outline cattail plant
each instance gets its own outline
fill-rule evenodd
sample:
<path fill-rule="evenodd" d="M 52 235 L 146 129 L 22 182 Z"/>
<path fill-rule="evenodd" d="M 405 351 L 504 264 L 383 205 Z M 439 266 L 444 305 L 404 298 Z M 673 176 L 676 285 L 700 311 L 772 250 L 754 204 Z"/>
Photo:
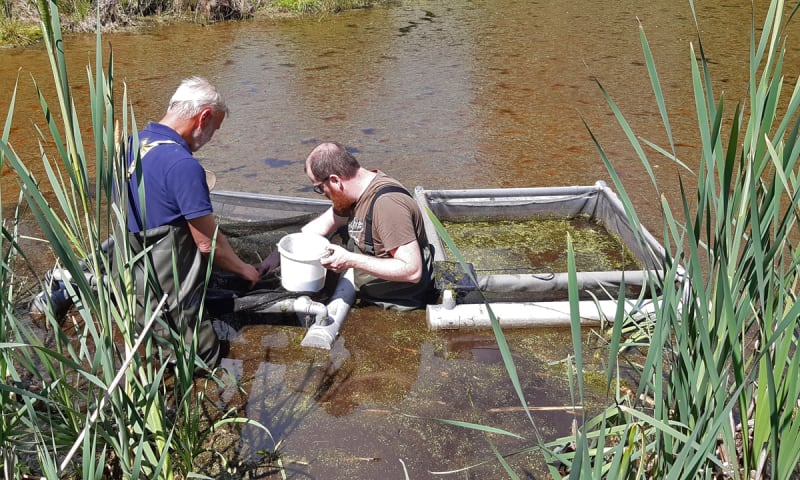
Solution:
<path fill-rule="evenodd" d="M 84 139 L 78 124 L 81 114 L 71 94 L 56 3 L 40 0 L 38 5 L 58 103 L 52 108 L 37 85 L 45 128 L 40 130 L 40 159 L 21 158 L 14 152 L 9 134 L 14 108 L 13 96 L 0 145 L 0 159 L 16 172 L 21 186 L 21 202 L 26 203 L 58 260 L 58 269 L 74 307 L 66 322 L 53 307 L 43 309 L 54 339 L 40 339 L 21 321 L 14 308 L 12 259 L 26 257 L 15 241 L 14 217 L 4 223 L 1 237 L 3 257 L 0 266 L 0 372 L 0 409 L 0 450 L 6 478 L 18 478 L 22 472 L 36 472 L 47 478 L 174 478 L 199 477 L 192 462 L 211 432 L 224 424 L 255 423 L 235 416 L 235 411 L 222 412 L 215 418 L 201 417 L 209 404 L 195 379 L 195 342 L 184 342 L 182 335 L 175 335 L 173 349 L 163 352 L 150 332 L 154 322 L 162 322 L 148 300 L 137 302 L 131 266 L 137 258 L 127 241 L 126 173 L 129 147 L 138 163 L 137 125 L 124 88 L 120 94 L 115 87 L 112 54 L 104 70 L 99 24 L 97 29 L 96 66 L 87 70 L 93 140 Z M 28 167 L 35 160 L 42 163 L 47 178 L 37 179 Z M 119 231 L 111 249 L 108 236 Z M 54 157 L 45 145 L 55 145 Z M 136 319 L 141 317 L 148 319 L 143 325 Z"/>
<path fill-rule="evenodd" d="M 800 475 L 800 360 L 798 356 L 800 259 L 796 246 L 800 238 L 797 221 L 800 214 L 800 84 L 793 85 L 787 99 L 784 93 L 786 27 L 799 7 L 772 0 L 762 28 L 757 28 L 755 14 L 750 30 L 750 73 L 747 98 L 728 111 L 723 98 L 715 98 L 709 65 L 699 37 L 699 22 L 690 1 L 699 40 L 688 49 L 700 142 L 699 168 L 692 172 L 677 155 L 664 95 L 643 27 L 639 34 L 658 110 L 670 145 L 662 146 L 638 137 L 612 98 L 598 85 L 657 191 L 659 190 L 647 152 L 667 157 L 691 178 L 680 183 L 680 205 L 670 205 L 662 197 L 663 235 L 666 256 L 648 284 L 656 306 L 654 314 L 645 316 L 623 306 L 622 295 L 609 337 L 606 382 L 614 403 L 592 418 L 579 417 L 570 436 L 544 442 L 527 407 L 502 331 L 491 313 L 494 330 L 510 378 L 527 413 L 533 435 L 459 422 L 448 423 L 495 434 L 534 439 L 532 447 L 513 452 L 493 451 L 511 478 L 519 478 L 506 461 L 509 456 L 540 450 L 554 478 L 673 478 L 790 479 Z M 578 305 L 578 289 L 574 253 L 568 241 L 568 255 L 574 355 L 568 372 L 574 404 L 584 405 L 582 334 Z M 587 125 L 632 226 L 640 224 L 633 204 L 610 159 Z M 620 370 L 633 369 L 637 384 L 626 386 Z M 458 252 L 438 222 L 434 223 L 451 250 Z M 631 356 L 645 351 L 640 359 Z"/>

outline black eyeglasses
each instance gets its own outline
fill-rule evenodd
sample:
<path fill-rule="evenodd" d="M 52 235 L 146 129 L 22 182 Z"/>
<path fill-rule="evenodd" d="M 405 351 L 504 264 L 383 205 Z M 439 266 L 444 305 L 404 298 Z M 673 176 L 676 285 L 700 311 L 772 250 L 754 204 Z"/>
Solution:
<path fill-rule="evenodd" d="M 324 179 L 319 183 L 313 186 L 313 191 L 318 194 L 322 195 L 324 194 L 324 190 L 322 189 L 322 185 L 327 182 L 330 178 L 330 175 Z"/>

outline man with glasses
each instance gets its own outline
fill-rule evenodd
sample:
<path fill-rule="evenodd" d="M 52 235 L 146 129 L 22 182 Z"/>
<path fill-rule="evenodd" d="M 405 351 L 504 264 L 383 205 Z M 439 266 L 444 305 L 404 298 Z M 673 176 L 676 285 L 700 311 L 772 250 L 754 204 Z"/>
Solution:
<path fill-rule="evenodd" d="M 303 227 L 303 232 L 320 234 L 327 237 L 346 224 L 349 236 L 348 249 L 332 245 L 330 254 L 321 260 L 324 267 L 336 272 L 341 272 L 353 267 L 361 302 L 401 310 L 420 308 L 435 300 L 436 293 L 432 278 L 433 255 L 424 230 L 421 210 L 409 192 L 398 182 L 379 171 L 365 169 L 345 147 L 336 142 L 326 142 L 315 147 L 306 159 L 305 171 L 316 193 L 325 195 L 332 203 L 332 207 Z"/>

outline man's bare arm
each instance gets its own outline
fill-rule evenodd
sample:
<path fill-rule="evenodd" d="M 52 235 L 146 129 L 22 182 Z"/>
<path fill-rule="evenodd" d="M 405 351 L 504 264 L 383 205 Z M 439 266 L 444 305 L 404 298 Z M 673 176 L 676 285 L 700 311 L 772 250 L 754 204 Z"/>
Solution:
<path fill-rule="evenodd" d="M 214 252 L 213 263 L 215 266 L 234 273 L 238 276 L 250 282 L 252 287 L 258 280 L 259 275 L 255 267 L 242 261 L 239 257 L 233 250 L 225 235 L 220 232 L 216 234 L 216 243 Z M 210 214 L 205 216 L 196 218 L 188 221 L 190 230 L 195 243 L 202 254 L 208 256 L 211 252 L 212 246 L 214 243 L 214 237 L 217 226 L 214 216 Z"/>

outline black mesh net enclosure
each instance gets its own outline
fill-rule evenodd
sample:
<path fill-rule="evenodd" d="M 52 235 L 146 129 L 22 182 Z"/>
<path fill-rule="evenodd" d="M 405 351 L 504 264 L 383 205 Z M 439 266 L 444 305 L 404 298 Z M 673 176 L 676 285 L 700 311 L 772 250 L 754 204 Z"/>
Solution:
<path fill-rule="evenodd" d="M 280 269 L 266 274 L 251 290 L 242 280 L 231 273 L 215 269 L 212 274 L 205 300 L 206 311 L 213 318 L 224 321 L 235 328 L 248 324 L 301 324 L 305 327 L 309 327 L 314 318 L 308 317 L 304 323 L 294 311 L 275 309 L 274 306 L 284 300 L 296 299 L 301 296 L 307 296 L 315 302 L 326 304 L 336 284 L 336 275 L 329 273 L 324 288 L 318 292 L 289 292 L 281 286 Z"/>
<path fill-rule="evenodd" d="M 337 276 L 329 272 L 323 289 L 318 292 L 295 292 L 284 289 L 281 284 L 281 268 L 265 274 L 252 290 L 242 279 L 231 273 L 217 269 L 213 269 L 206 296 L 206 310 L 213 317 L 235 326 L 250 323 L 296 323 L 298 316 L 291 312 L 274 311 L 273 307 L 277 302 L 302 296 L 307 296 L 317 303 L 326 303 L 335 287 Z M 225 235 L 235 252 L 247 263 L 257 264 L 277 250 L 277 244 L 284 236 L 301 231 L 301 227 L 316 216 L 315 212 L 286 217 L 255 221 L 244 221 L 222 217 L 218 217 L 219 231 Z"/>
<path fill-rule="evenodd" d="M 276 250 L 279 240 L 286 235 L 300 231 L 301 227 L 317 215 L 308 213 L 283 218 L 255 221 L 240 221 L 218 217 L 219 230 L 227 237 L 234 250 L 246 263 L 258 263 Z"/>

